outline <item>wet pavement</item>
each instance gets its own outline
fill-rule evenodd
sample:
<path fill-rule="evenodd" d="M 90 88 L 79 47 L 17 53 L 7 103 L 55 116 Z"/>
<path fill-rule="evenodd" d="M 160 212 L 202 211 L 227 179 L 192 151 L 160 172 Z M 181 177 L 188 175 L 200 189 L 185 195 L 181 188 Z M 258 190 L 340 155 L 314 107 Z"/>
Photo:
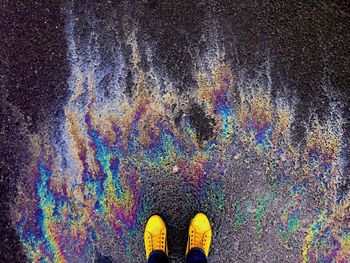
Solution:
<path fill-rule="evenodd" d="M 1 5 L 1 92 L 1 172 L 0 183 L 1 225 L 0 254 L 4 262 L 144 262 L 142 235 L 146 220 L 153 213 L 162 214 L 168 226 L 171 262 L 182 262 L 190 219 L 198 211 L 205 211 L 211 220 L 214 231 L 210 262 L 348 262 L 350 258 L 350 121 L 350 73 L 349 69 L 350 7 L 346 2 L 317 1 L 282 3 L 271 1 L 104 1 L 4 1 Z"/>

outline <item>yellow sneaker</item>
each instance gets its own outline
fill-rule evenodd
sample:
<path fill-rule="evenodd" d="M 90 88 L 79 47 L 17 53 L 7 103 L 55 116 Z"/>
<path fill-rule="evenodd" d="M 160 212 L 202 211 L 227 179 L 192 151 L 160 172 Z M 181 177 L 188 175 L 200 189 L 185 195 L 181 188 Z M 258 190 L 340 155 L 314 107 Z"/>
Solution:
<path fill-rule="evenodd" d="M 190 250 L 194 248 L 199 248 L 203 250 L 208 257 L 211 241 L 212 235 L 212 231 L 208 217 L 204 214 L 202 213 L 198 213 L 192 220 L 190 225 L 189 228 L 188 241 L 187 243 L 186 256 Z"/>
<path fill-rule="evenodd" d="M 146 259 L 148 260 L 150 253 L 157 250 L 162 251 L 168 255 L 167 238 L 167 232 L 165 223 L 160 216 L 156 215 L 152 215 L 149 219 L 146 225 L 146 226 L 144 234 L 144 241 L 146 253 Z"/>

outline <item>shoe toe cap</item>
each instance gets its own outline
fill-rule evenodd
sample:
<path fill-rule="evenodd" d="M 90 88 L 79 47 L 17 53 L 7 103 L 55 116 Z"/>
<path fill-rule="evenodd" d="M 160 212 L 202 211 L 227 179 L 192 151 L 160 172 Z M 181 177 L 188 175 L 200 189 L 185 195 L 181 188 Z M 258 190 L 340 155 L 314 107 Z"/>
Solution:
<path fill-rule="evenodd" d="M 158 232 L 165 228 L 165 224 L 161 217 L 157 215 L 153 215 L 148 221 L 146 227 L 146 231 L 151 232 Z"/>
<path fill-rule="evenodd" d="M 193 219 L 192 223 L 194 227 L 195 227 L 197 231 L 203 232 L 207 232 L 207 231 L 211 230 L 211 228 L 210 223 L 208 218 L 205 214 L 201 213 L 198 213 Z"/>

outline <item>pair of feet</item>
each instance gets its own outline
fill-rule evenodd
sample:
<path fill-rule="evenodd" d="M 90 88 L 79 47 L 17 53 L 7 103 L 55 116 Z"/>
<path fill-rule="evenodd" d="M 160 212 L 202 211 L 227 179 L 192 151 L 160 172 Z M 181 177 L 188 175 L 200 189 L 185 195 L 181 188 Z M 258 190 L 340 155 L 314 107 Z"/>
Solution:
<path fill-rule="evenodd" d="M 202 249 L 206 256 L 208 256 L 209 252 L 212 235 L 212 232 L 209 220 L 206 215 L 202 213 L 198 213 L 191 221 L 189 228 L 187 246 L 186 251 L 186 255 L 194 248 L 198 249 Z M 144 240 L 146 252 L 146 256 L 147 260 L 153 251 L 161 251 L 168 255 L 167 236 L 167 232 L 166 225 L 162 218 L 158 215 L 152 215 L 149 219 L 146 225 L 144 236 Z"/>

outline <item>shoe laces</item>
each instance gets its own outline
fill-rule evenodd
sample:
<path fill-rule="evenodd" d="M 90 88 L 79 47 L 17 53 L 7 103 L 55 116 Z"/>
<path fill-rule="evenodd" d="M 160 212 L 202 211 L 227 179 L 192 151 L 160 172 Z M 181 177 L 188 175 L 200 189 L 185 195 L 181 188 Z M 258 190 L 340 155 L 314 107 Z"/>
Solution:
<path fill-rule="evenodd" d="M 198 233 L 193 230 L 191 232 L 190 242 L 191 244 L 191 248 L 203 248 L 206 242 L 207 238 L 207 234 L 202 234 Z"/>
<path fill-rule="evenodd" d="M 163 231 L 161 234 L 155 235 L 150 235 L 148 238 L 149 246 L 151 249 L 151 251 L 159 250 L 163 250 L 165 245 L 165 234 Z"/>

